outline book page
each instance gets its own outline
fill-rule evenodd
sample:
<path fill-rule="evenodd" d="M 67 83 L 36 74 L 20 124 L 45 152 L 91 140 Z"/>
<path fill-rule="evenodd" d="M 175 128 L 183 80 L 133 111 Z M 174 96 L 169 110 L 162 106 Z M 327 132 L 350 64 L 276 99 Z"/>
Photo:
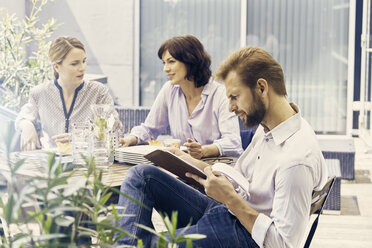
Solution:
<path fill-rule="evenodd" d="M 212 165 L 212 171 L 214 171 L 218 172 L 227 177 L 234 186 L 238 186 L 239 187 L 235 188 L 236 192 L 240 194 L 243 199 L 248 199 L 249 197 L 249 183 L 247 179 L 238 171 L 235 168 L 223 163 L 216 163 Z"/>

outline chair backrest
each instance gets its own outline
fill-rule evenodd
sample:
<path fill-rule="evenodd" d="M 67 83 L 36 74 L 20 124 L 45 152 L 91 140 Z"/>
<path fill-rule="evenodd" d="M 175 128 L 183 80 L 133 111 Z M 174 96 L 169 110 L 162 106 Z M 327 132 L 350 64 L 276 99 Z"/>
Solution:
<path fill-rule="evenodd" d="M 120 121 L 121 121 L 123 126 L 123 130 L 122 130 L 124 134 L 129 133 L 134 126 L 137 126 L 144 122 L 145 122 L 146 118 L 150 111 L 150 107 L 136 106 L 126 107 L 122 107 L 116 106 L 116 108 L 115 108 L 118 113 Z M 169 125 L 166 130 L 165 130 L 160 134 L 165 135 L 169 135 L 171 134 Z"/>
<path fill-rule="evenodd" d="M 314 221 L 311 226 L 311 228 L 307 237 L 306 240 L 304 247 L 307 248 L 309 247 L 316 230 L 318 223 L 320 214 L 321 214 L 326 201 L 333 186 L 336 176 L 331 176 L 333 177 L 330 177 L 325 185 L 322 189 L 318 191 L 314 191 L 312 195 L 312 200 L 310 212 L 310 215 L 315 214 L 317 215 Z"/>
<path fill-rule="evenodd" d="M 242 145 L 243 150 L 245 150 L 251 142 L 253 137 L 255 133 L 255 130 L 250 130 L 246 129 L 248 130 L 240 130 L 240 133 Z"/>

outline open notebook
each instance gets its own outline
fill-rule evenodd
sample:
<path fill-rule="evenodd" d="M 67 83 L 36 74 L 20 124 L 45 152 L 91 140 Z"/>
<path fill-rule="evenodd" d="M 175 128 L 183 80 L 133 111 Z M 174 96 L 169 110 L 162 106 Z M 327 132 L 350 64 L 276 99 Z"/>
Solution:
<path fill-rule="evenodd" d="M 147 159 L 152 162 L 157 166 L 161 167 L 179 177 L 183 181 L 199 189 L 203 189 L 203 186 L 191 178 L 185 176 L 186 172 L 190 172 L 191 173 L 197 175 L 202 178 L 206 178 L 206 176 L 202 170 L 188 162 L 182 159 L 170 152 L 159 149 L 157 149 L 144 156 Z M 249 183 L 247 179 L 239 172 L 229 165 L 222 163 L 216 163 L 212 165 L 212 170 L 220 173 L 225 176 L 231 181 L 234 186 L 236 191 L 244 198 L 249 199 Z"/>

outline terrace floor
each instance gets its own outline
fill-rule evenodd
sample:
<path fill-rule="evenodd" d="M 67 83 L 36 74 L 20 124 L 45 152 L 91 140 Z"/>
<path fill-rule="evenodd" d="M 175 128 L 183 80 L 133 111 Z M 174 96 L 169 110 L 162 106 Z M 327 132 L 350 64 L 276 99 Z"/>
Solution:
<path fill-rule="evenodd" d="M 371 179 L 372 171 L 372 149 L 366 145 L 362 139 L 354 137 L 356 154 L 355 155 L 355 180 L 341 180 L 341 212 L 334 213 L 331 211 L 327 211 L 320 217 L 319 224 L 310 247 L 313 248 L 324 248 L 322 247 L 333 248 L 339 247 L 348 248 L 372 248 L 372 183 Z"/>

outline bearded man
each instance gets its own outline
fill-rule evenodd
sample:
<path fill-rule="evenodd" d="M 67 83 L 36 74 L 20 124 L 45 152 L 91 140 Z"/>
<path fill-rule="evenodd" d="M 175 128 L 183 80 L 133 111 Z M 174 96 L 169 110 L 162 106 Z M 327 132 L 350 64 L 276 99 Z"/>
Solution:
<path fill-rule="evenodd" d="M 237 161 L 235 169 L 244 176 L 249 183 L 249 194 L 238 194 L 235 185 L 224 176 L 212 170 L 209 165 L 177 149 L 172 149 L 173 153 L 203 170 L 208 178 L 203 179 L 195 175 L 185 174 L 204 186 L 205 194 L 196 190 L 152 165 L 138 165 L 130 169 L 121 187 L 121 191 L 135 198 L 149 208 L 145 208 L 124 197 L 120 197 L 118 205 L 126 207 L 125 214 L 133 214 L 133 217 L 123 217 L 120 221 L 120 226 L 143 241 L 145 247 L 152 247 L 157 241 L 157 236 L 135 225 L 137 223 L 152 227 L 151 218 L 153 208 L 170 216 L 172 211 L 178 211 L 178 233 L 189 234 L 196 233 L 206 235 L 207 238 L 193 241 L 193 245 L 199 247 L 299 247 L 309 220 L 312 192 L 323 187 L 327 179 L 326 166 L 313 129 L 301 116 L 299 109 L 295 104 L 287 102 L 283 70 L 270 54 L 261 48 L 245 47 L 231 54 L 218 70 L 215 77 L 225 83 L 230 110 L 240 117 L 248 127 L 259 125 L 251 143 Z M 136 245 L 137 239 L 126 235 L 117 244 Z M 191 221 L 191 226 L 184 232 L 183 228 Z M 181 243 L 179 247 L 185 247 L 186 243 Z"/>

